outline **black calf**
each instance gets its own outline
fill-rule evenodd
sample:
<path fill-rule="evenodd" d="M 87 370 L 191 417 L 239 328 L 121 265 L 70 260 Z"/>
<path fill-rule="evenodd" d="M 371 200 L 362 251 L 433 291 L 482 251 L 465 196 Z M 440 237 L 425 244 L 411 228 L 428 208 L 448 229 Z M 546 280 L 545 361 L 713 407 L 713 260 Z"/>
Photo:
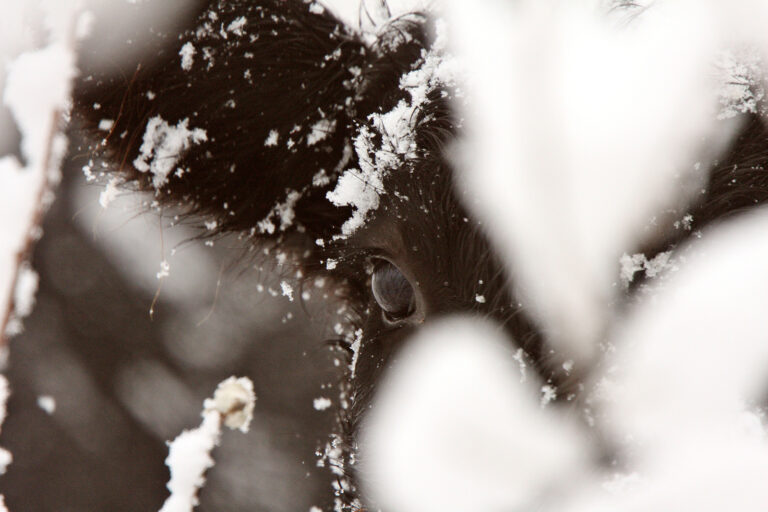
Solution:
<path fill-rule="evenodd" d="M 140 34 L 151 40 L 154 51 L 140 65 L 111 76 L 86 76 L 77 84 L 75 117 L 96 136 L 92 157 L 110 162 L 103 173 L 139 190 L 153 192 L 157 206 L 179 212 L 208 226 L 207 235 L 231 232 L 289 255 L 305 277 L 325 276 L 344 292 L 348 322 L 337 343 L 349 356 L 349 385 L 345 387 L 339 437 L 334 441 L 345 455 L 330 460 L 339 476 L 337 508 L 359 511 L 348 456 L 354 449 L 356 431 L 384 369 L 406 339 L 423 323 L 454 312 L 471 312 L 493 318 L 511 334 L 541 377 L 559 387 L 570 383 L 548 365 L 542 337 L 517 301 L 504 270 L 477 221 L 466 212 L 443 150 L 460 129 L 451 107 L 454 85 L 429 69 L 441 52 L 433 46 L 435 26 L 424 12 L 390 20 L 374 41 L 365 41 L 318 4 L 294 0 L 199 1 L 196 15 L 178 35 Z M 768 196 L 765 125 L 754 117 L 713 174 L 710 185 L 699 204 L 692 207 L 692 230 L 673 230 L 667 240 L 658 241 L 650 253 L 667 249 L 712 221 L 765 201 Z M 419 84 L 400 80 L 410 72 Z"/>

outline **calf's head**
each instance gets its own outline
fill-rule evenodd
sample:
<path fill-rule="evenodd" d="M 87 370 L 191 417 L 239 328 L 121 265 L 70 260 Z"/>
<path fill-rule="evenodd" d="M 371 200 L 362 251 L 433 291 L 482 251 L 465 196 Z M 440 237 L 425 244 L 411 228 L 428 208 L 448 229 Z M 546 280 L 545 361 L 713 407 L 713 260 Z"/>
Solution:
<path fill-rule="evenodd" d="M 449 149 L 462 124 L 452 107 L 458 92 L 443 46 L 441 27 L 419 12 L 392 19 L 377 28 L 375 37 L 351 30 L 319 4 L 293 0 L 197 1 L 194 15 L 178 34 L 137 33 L 153 49 L 138 62 L 109 73 L 85 74 L 77 85 L 74 114 L 96 136 L 87 170 L 153 195 L 153 206 L 198 221 L 206 236 L 233 233 L 276 258 L 300 280 L 321 278 L 339 289 L 345 322 L 335 343 L 348 355 L 348 382 L 343 389 L 340 431 L 335 443 L 347 454 L 353 453 L 356 436 L 379 380 L 408 337 L 423 325 L 448 314 L 463 312 L 490 318 L 510 335 L 531 367 L 554 386 L 568 384 L 566 376 L 549 363 L 541 335 L 518 300 L 481 224 L 466 210 L 467 199 L 453 177 Z M 732 186 L 717 189 L 715 183 L 693 219 L 707 221 L 766 198 L 761 187 L 734 196 Z M 756 138 L 765 141 L 762 124 L 752 123 L 724 169 L 736 169 Z M 341 480 L 335 491 L 343 506 L 357 508 L 353 483 Z M 352 471 L 345 455 L 330 461 L 337 473 L 345 476 Z M 677 238 L 657 243 L 660 251 Z M 713 196 L 731 194 L 728 202 Z"/>

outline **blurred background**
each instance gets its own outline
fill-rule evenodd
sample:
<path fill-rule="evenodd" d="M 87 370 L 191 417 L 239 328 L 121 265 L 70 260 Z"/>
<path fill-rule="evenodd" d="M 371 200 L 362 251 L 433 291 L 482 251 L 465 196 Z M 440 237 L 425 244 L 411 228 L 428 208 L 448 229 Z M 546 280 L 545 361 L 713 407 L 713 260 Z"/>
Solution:
<path fill-rule="evenodd" d="M 267 268 L 259 270 L 243 256 L 240 242 L 220 238 L 211 246 L 191 238 L 198 234 L 183 227 L 163 228 L 157 214 L 142 214 L 141 197 L 130 194 L 116 199 L 105 210 L 98 202 L 104 186 L 86 184 L 76 156 L 65 165 L 63 182 L 43 225 L 44 235 L 34 250 L 33 266 L 41 276 L 36 308 L 26 321 L 24 333 L 12 339 L 7 373 L 12 389 L 8 418 L 2 428 L 2 444 L 13 453 L 14 460 L 0 480 L 0 488 L 11 511 L 123 511 L 158 510 L 167 495 L 166 441 L 199 424 L 202 401 L 213 393 L 217 383 L 232 374 L 252 378 L 258 396 L 255 417 L 248 434 L 228 431 L 214 454 L 216 464 L 201 495 L 200 511 L 306 511 L 329 495 L 330 476 L 317 466 L 315 452 L 326 440 L 334 419 L 334 407 L 318 412 L 312 402 L 319 397 L 335 398 L 333 390 L 340 375 L 333 363 L 334 355 L 323 342 L 324 314 L 312 308 L 312 300 L 289 302 Z M 168 260 L 171 275 L 159 282 L 160 261 Z M 148 313 L 156 292 L 160 291 L 152 319 Z M 51 397 L 56 406 L 50 413 L 38 404 L 49 406 Z"/>

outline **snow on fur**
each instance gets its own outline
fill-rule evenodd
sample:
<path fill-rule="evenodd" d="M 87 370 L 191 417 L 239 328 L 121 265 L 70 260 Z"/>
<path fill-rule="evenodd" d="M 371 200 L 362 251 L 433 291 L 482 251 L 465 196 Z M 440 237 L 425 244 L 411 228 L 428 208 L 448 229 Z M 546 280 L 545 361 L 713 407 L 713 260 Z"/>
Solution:
<path fill-rule="evenodd" d="M 402 100 L 389 112 L 372 114 L 368 117 L 369 125 L 361 126 L 354 140 L 354 147 L 360 167 L 346 170 L 340 177 L 334 190 L 327 193 L 327 198 L 337 206 L 352 206 L 354 210 L 351 218 L 342 225 L 341 236 L 348 236 L 363 225 L 369 213 L 379 207 L 379 195 L 385 193 L 383 182 L 386 175 L 400 170 L 417 155 L 415 136 L 417 113 L 426 100 L 428 94 L 439 87 L 452 85 L 455 81 L 456 65 L 454 59 L 446 54 L 444 24 L 437 22 L 438 35 L 431 48 L 423 54 L 421 66 L 401 76 L 400 88 L 409 92 L 410 100 Z"/>
<path fill-rule="evenodd" d="M 153 186 L 158 189 L 167 183 L 168 175 L 174 171 L 177 163 L 181 158 L 184 151 L 188 149 L 194 144 L 200 144 L 207 141 L 207 135 L 205 130 L 198 128 L 189 129 L 189 119 L 185 118 L 179 121 L 174 127 L 158 115 L 148 120 L 143 138 L 143 142 L 140 148 L 140 154 L 133 162 L 134 167 L 141 172 L 151 172 L 153 176 Z"/>

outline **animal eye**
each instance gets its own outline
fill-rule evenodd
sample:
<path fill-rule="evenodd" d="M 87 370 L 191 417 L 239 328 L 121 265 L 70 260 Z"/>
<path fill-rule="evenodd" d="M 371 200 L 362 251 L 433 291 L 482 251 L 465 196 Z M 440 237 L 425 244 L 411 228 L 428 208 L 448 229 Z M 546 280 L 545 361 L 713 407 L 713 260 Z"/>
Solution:
<path fill-rule="evenodd" d="M 411 315 L 415 309 L 415 292 L 407 279 L 397 267 L 388 261 L 384 260 L 378 260 L 374 269 L 371 280 L 372 293 L 376 301 L 383 311 L 387 320 L 396 321 L 404 319 Z"/>

